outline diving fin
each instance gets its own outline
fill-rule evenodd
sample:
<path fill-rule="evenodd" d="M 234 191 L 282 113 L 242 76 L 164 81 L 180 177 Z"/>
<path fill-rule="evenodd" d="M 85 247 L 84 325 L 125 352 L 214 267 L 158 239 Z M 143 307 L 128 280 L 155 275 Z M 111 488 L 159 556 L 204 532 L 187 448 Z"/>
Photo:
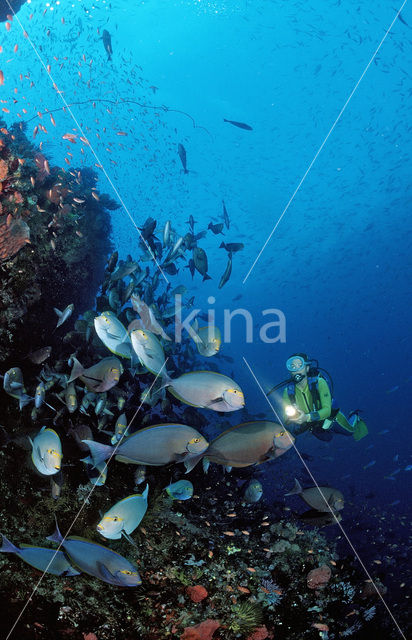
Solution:
<path fill-rule="evenodd" d="M 368 435 L 368 429 L 366 424 L 362 419 L 358 419 L 358 420 L 355 425 L 353 436 L 354 440 L 358 441 L 362 439 Z"/>

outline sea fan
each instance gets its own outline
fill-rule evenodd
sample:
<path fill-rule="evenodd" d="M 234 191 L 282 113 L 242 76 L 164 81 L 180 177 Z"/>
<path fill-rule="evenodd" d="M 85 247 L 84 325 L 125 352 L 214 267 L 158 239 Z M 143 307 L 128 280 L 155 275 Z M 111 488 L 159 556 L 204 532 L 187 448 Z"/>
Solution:
<path fill-rule="evenodd" d="M 262 580 L 261 586 L 265 594 L 265 601 L 267 605 L 275 605 L 279 603 L 283 599 L 283 595 L 279 586 L 275 582 L 268 580 Z"/>
<path fill-rule="evenodd" d="M 375 616 L 376 610 L 376 606 L 373 606 L 368 609 L 364 611 L 363 616 L 365 621 L 369 621 Z"/>
<path fill-rule="evenodd" d="M 348 637 L 352 635 L 358 631 L 359 630 L 360 630 L 362 625 L 358 622 L 357 622 L 342 632 L 340 633 L 341 637 Z"/>

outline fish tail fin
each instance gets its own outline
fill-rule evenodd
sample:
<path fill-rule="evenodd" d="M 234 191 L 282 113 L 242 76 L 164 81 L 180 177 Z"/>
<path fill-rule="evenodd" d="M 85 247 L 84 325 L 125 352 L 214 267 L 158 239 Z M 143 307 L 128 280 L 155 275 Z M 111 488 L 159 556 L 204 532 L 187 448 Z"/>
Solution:
<path fill-rule="evenodd" d="M 84 368 L 81 364 L 77 359 L 77 358 L 73 356 L 73 365 L 70 377 L 67 384 L 69 384 L 76 379 L 81 376 L 84 372 Z"/>
<path fill-rule="evenodd" d="M 221 246 L 220 244 L 219 248 L 223 248 L 226 249 L 225 241 L 224 243 L 222 240 Z"/>
<path fill-rule="evenodd" d="M 19 397 L 19 409 L 21 410 L 35 398 L 33 398 L 24 393 Z"/>
<path fill-rule="evenodd" d="M 207 274 L 205 274 L 203 278 L 203 281 L 207 280 L 212 279 L 211 276 L 210 276 Z"/>
<path fill-rule="evenodd" d="M 86 439 L 81 441 L 89 446 L 90 454 L 95 468 L 99 463 L 104 461 L 111 456 L 114 450 L 114 447 L 110 445 L 107 445 L 91 440 Z"/>
<path fill-rule="evenodd" d="M 223 121 L 226 122 L 230 122 L 228 120 L 224 118 Z"/>
<path fill-rule="evenodd" d="M 285 494 L 285 496 L 296 495 L 298 495 L 302 493 L 302 488 L 298 480 L 295 477 L 295 485 L 293 489 L 289 492 Z"/>
<path fill-rule="evenodd" d="M 197 464 L 203 457 L 204 455 L 203 453 L 198 455 L 191 457 L 184 462 L 184 465 L 186 469 L 185 474 L 189 473 Z"/>
<path fill-rule="evenodd" d="M 58 526 L 57 519 L 56 520 L 56 528 L 54 533 L 46 538 L 48 540 L 56 543 L 60 545 L 63 542 L 64 538 L 61 533 Z"/>
<path fill-rule="evenodd" d="M 61 312 L 58 308 L 54 308 L 54 311 L 58 317 L 60 319 L 62 315 L 62 310 Z"/>
<path fill-rule="evenodd" d="M 149 484 L 147 484 L 145 489 L 144 490 L 141 495 L 142 495 L 143 498 L 147 501 L 148 494 L 149 490 Z"/>
<path fill-rule="evenodd" d="M 1 534 L 2 536 L 2 545 L 0 548 L 0 552 L 3 552 L 8 553 L 6 552 L 15 553 L 19 553 L 20 549 L 17 547 L 7 539 L 4 535 L 5 534 Z"/>

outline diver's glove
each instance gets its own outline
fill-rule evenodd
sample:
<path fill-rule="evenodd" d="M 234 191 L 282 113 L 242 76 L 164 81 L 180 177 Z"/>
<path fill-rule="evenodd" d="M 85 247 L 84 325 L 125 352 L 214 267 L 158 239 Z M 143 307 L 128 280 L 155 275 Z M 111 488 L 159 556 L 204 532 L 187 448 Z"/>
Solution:
<path fill-rule="evenodd" d="M 294 422 L 300 425 L 312 421 L 311 418 L 311 414 L 307 414 L 302 412 L 301 411 L 298 417 L 294 419 Z"/>

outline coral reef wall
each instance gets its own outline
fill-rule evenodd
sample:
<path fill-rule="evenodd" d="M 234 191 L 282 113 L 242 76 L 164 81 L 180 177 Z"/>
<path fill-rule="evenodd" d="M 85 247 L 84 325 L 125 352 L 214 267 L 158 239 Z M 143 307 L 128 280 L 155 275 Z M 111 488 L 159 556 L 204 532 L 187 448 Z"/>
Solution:
<path fill-rule="evenodd" d="M 20 124 L 8 129 L 0 120 L 0 359 L 7 363 L 12 351 L 22 357 L 30 350 L 49 342 L 57 318 L 52 307 L 63 308 L 68 304 L 74 303 L 76 310 L 81 311 L 90 307 L 103 276 L 107 255 L 112 249 L 110 216 L 108 211 L 118 207 L 107 195 L 99 195 L 96 189 L 97 176 L 92 170 L 51 167 L 47 158 L 29 142 Z"/>

